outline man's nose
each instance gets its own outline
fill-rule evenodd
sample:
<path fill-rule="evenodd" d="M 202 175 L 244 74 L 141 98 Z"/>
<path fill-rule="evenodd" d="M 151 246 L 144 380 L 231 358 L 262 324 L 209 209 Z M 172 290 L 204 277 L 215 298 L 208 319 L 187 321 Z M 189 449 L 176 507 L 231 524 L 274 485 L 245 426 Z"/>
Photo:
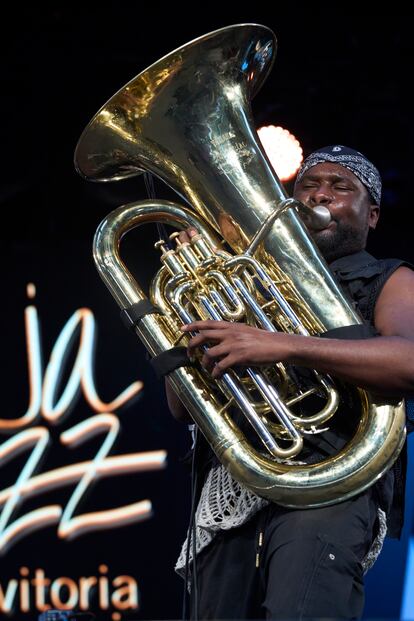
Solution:
<path fill-rule="evenodd" d="M 322 185 L 313 189 L 311 194 L 310 199 L 312 205 L 316 205 L 321 204 L 326 205 L 330 203 L 333 199 L 333 195 L 331 190 L 328 186 Z"/>

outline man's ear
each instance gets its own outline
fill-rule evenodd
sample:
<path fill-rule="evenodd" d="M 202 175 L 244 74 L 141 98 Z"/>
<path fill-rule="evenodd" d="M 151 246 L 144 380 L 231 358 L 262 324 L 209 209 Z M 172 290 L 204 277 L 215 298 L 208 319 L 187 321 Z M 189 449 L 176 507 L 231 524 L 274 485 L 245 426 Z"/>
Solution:
<path fill-rule="evenodd" d="M 378 205 L 371 204 L 370 207 L 368 222 L 371 229 L 375 229 L 380 215 L 380 209 Z"/>

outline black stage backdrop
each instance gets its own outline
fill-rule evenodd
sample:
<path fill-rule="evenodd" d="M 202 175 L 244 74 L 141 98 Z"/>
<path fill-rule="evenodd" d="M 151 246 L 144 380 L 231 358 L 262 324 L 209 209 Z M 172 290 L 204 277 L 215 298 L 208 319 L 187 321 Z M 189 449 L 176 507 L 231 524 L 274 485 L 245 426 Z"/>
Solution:
<path fill-rule="evenodd" d="M 272 123 L 286 127 L 300 140 L 306 154 L 324 144 L 341 143 L 361 150 L 377 164 L 385 181 L 381 222 L 368 248 L 376 256 L 395 256 L 414 261 L 411 220 L 411 195 L 413 136 L 409 90 L 411 45 L 410 20 L 399 11 L 361 19 L 357 8 L 324 6 L 242 11 L 218 6 L 164 8 L 160 3 L 144 9 L 136 4 L 90 4 L 80 7 L 13 8 L 13 17 L 3 23 L 2 47 L 1 130 L 2 181 L 1 186 L 2 329 L 1 366 L 2 410 L 0 416 L 0 610 L 16 619 L 34 619 L 46 606 L 91 609 L 100 620 L 180 618 L 183 581 L 172 570 L 185 534 L 189 511 L 190 480 L 188 467 L 182 460 L 190 445 L 188 431 L 169 416 L 163 391 L 146 360 L 144 349 L 119 321 L 117 307 L 97 275 L 92 262 L 91 247 L 94 230 L 105 215 L 122 203 L 147 198 L 142 178 L 109 185 L 94 185 L 79 178 L 73 168 L 73 150 L 84 126 L 110 96 L 145 67 L 173 49 L 202 34 L 233 23 L 254 22 L 270 26 L 278 36 L 279 49 L 273 71 L 252 105 L 257 125 Z M 368 579 L 367 616 L 398 617 L 403 596 L 406 554 L 411 526 L 411 516 L 402 542 L 390 545 Z M 157 238 L 156 226 L 149 226 L 128 235 L 121 250 L 132 271 L 146 286 L 158 266 L 153 244 Z M 158 197 L 178 200 L 160 181 L 155 184 Z M 387 583 L 383 598 L 374 588 Z M 117 398 L 131 385 L 130 393 Z"/>

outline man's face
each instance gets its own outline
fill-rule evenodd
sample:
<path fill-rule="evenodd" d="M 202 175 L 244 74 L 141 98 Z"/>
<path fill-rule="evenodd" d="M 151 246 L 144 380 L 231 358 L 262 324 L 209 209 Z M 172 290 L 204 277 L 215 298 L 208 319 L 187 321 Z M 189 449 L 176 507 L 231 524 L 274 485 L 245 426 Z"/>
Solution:
<path fill-rule="evenodd" d="M 312 237 L 324 256 L 326 260 L 330 262 L 340 257 L 356 252 L 365 248 L 369 228 L 375 228 L 379 215 L 379 207 L 372 204 L 369 192 L 357 177 L 349 170 L 335 163 L 326 162 L 314 166 L 307 171 L 295 186 L 294 197 L 311 208 L 321 204 L 329 210 L 332 220 L 328 227 L 321 231 L 309 231 Z"/>

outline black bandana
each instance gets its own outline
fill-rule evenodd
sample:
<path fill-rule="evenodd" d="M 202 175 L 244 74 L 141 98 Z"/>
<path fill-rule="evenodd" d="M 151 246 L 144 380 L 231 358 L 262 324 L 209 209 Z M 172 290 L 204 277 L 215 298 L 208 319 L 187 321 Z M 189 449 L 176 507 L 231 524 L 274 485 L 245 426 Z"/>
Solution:
<path fill-rule="evenodd" d="M 363 184 L 368 190 L 376 205 L 380 206 L 382 184 L 380 175 L 377 169 L 362 153 L 342 145 L 336 145 L 322 148 L 314 152 L 305 159 L 298 172 L 296 181 L 298 182 L 309 169 L 318 164 L 326 162 L 332 162 L 342 166 L 350 170 Z"/>

